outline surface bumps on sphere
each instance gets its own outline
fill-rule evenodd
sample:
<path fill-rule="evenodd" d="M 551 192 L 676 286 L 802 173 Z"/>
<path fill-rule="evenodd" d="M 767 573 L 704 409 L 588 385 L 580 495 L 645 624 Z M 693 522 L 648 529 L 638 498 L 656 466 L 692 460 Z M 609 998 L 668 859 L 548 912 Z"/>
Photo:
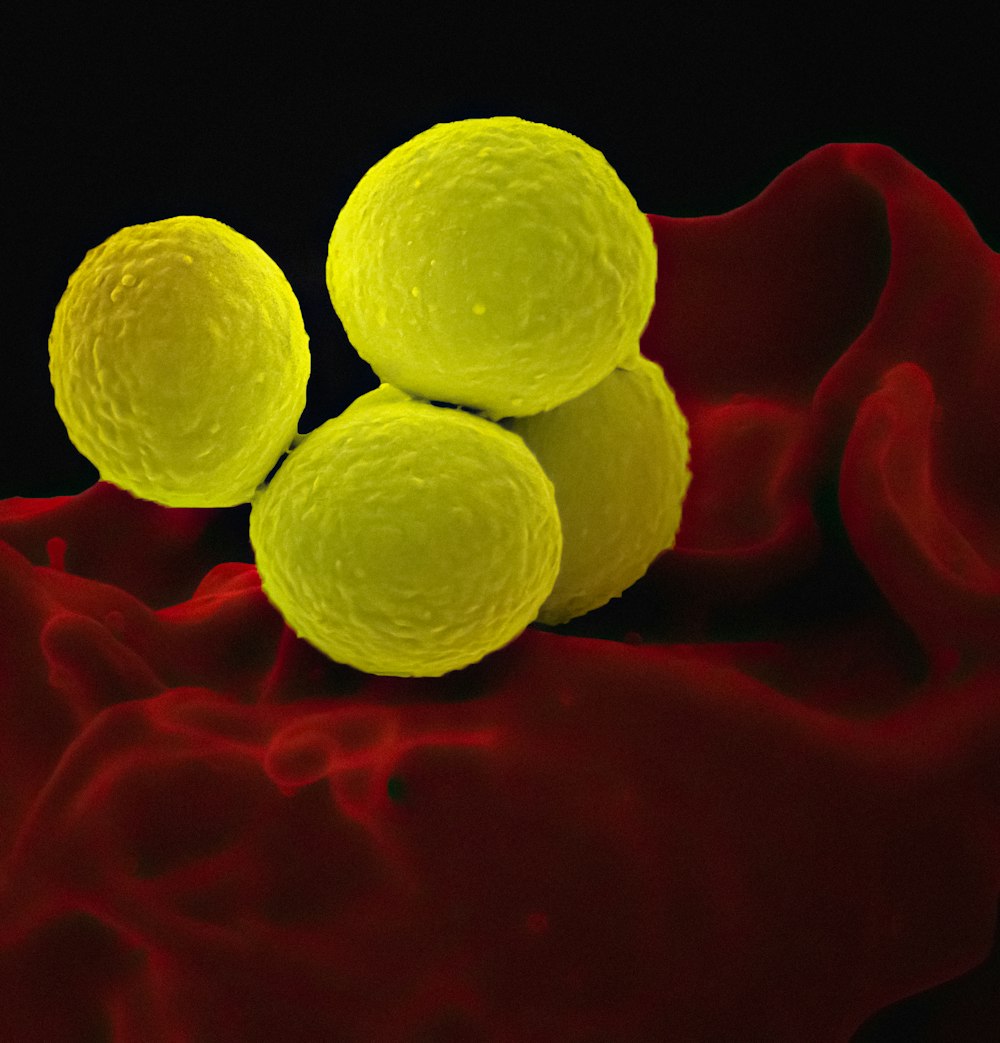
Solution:
<path fill-rule="evenodd" d="M 306 436 L 251 504 L 250 533 L 264 591 L 294 631 L 335 660 L 371 673 L 404 676 L 437 676 L 469 664 L 514 639 L 534 620 L 558 573 L 562 539 L 552 484 L 520 438 L 494 423 L 464 411 L 438 407 L 377 388 L 370 404 L 362 398 Z"/>
<path fill-rule="evenodd" d="M 294 436 L 304 405 L 310 366 L 308 339 L 296 299 L 280 268 L 258 245 L 219 221 L 195 216 L 182 216 L 122 229 L 86 255 L 57 306 L 50 339 L 50 370 L 57 408 L 73 443 L 97 468 L 102 478 L 140 497 L 170 506 L 221 507 L 247 502 Z"/>
<path fill-rule="evenodd" d="M 520 434 L 554 484 L 564 539 L 560 573 L 539 614 L 539 622 L 556 626 L 601 606 L 639 580 L 659 553 L 672 547 L 680 524 L 683 502 L 690 480 L 688 426 L 659 365 L 641 356 L 634 368 L 615 370 L 595 388 L 553 410 L 533 416 L 504 421 L 504 426 Z"/>
<path fill-rule="evenodd" d="M 338 216 L 328 245 L 327 278 L 331 299 L 353 346 L 383 380 L 425 399 L 468 405 L 495 419 L 547 410 L 595 385 L 615 367 L 633 360 L 652 306 L 656 279 L 656 253 L 648 220 L 602 154 L 569 132 L 514 117 L 496 117 L 438 124 L 390 152 L 363 176 Z"/>

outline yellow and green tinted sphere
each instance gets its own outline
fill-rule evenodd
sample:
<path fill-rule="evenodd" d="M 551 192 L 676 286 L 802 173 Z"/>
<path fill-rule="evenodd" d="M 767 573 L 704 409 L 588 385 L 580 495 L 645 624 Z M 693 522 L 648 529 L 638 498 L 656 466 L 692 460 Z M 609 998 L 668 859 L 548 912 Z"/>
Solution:
<path fill-rule="evenodd" d="M 426 399 L 467 405 L 493 418 L 526 415 L 554 407 L 594 386 L 615 367 L 633 361 L 653 304 L 657 260 L 650 224 L 602 153 L 566 131 L 510 116 L 437 124 L 391 152 L 364 175 L 339 214 L 328 245 L 327 278 L 331 299 L 353 346 L 383 380 Z"/>
<path fill-rule="evenodd" d="M 310 366 L 308 341 L 297 300 L 279 267 L 258 245 L 215 219 L 183 216 L 122 229 L 90 252 L 72 276 L 57 307 L 49 341 L 51 377 L 57 409 L 75 446 L 96 466 L 102 478 L 144 499 L 179 507 L 224 507 L 248 501 L 292 439 L 304 405 Z"/>
<path fill-rule="evenodd" d="M 539 614 L 539 621 L 549 625 L 561 624 L 607 603 L 644 575 L 654 558 L 673 545 L 680 524 L 683 502 L 690 480 L 688 426 L 660 366 L 642 357 L 632 369 L 617 369 L 593 389 L 551 411 L 534 416 L 504 421 L 504 426 L 520 434 L 554 484 L 565 544 L 558 578 Z"/>
<path fill-rule="evenodd" d="M 331 658 L 370 673 L 403 676 L 437 676 L 475 662 L 514 639 L 534 620 L 558 573 L 562 537 L 552 485 L 521 439 L 498 425 L 472 414 L 413 400 L 393 401 L 394 394 L 379 388 L 370 404 L 361 400 L 305 437 L 252 502 L 250 532 L 264 591 L 292 629 Z"/>

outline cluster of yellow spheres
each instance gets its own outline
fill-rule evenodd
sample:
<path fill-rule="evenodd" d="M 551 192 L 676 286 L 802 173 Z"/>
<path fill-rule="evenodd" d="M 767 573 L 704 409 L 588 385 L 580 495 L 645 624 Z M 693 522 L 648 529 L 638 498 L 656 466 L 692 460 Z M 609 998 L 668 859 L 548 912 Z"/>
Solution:
<path fill-rule="evenodd" d="M 263 589 L 291 628 L 334 660 L 375 674 L 434 677 L 470 664 L 515 639 L 533 620 L 555 626 L 597 608 L 623 592 L 674 542 L 690 477 L 687 424 L 659 366 L 639 355 L 639 338 L 653 306 L 657 257 L 648 220 L 602 154 L 568 132 L 511 116 L 438 124 L 392 151 L 366 173 L 341 209 L 330 238 L 326 274 L 331 300 L 351 343 L 382 384 L 303 437 L 298 432 L 310 369 L 308 340 L 296 298 L 280 269 L 256 244 L 218 221 L 188 215 L 123 229 L 87 254 L 57 306 L 49 346 L 56 405 L 72 441 L 108 482 L 167 506 L 222 507 L 251 502 L 250 534 Z"/>

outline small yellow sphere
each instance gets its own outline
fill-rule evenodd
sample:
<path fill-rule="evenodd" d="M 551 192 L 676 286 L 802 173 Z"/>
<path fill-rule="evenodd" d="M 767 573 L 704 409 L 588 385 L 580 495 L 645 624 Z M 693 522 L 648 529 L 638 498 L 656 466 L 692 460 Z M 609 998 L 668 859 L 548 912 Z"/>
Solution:
<path fill-rule="evenodd" d="M 529 417 L 504 420 L 503 426 L 521 435 L 553 483 L 563 530 L 563 551 L 559 575 L 539 614 L 539 622 L 556 626 L 600 607 L 640 579 L 658 554 L 672 547 L 681 521 L 683 503 L 690 480 L 688 426 L 659 365 L 641 356 L 635 367 L 615 370 L 595 388 L 553 410 Z"/>
<path fill-rule="evenodd" d="M 374 674 L 435 677 L 470 664 L 515 639 L 534 619 L 558 573 L 562 537 L 552 484 L 520 437 L 477 415 L 413 400 L 385 384 L 306 436 L 252 502 L 250 532 L 263 589 L 291 628 L 332 659 Z"/>
<path fill-rule="evenodd" d="M 428 400 L 454 403 L 477 409 L 492 420 L 548 410 L 594 386 L 614 368 L 633 361 L 654 301 L 657 257 L 649 222 L 602 153 L 568 132 L 513 116 L 438 124 L 392 151 L 363 176 L 338 216 L 328 245 L 327 278 L 331 299 L 352 344 L 382 380 Z"/>
<path fill-rule="evenodd" d="M 145 499 L 176 507 L 224 507 L 247 502 L 294 437 L 305 399 L 311 359 L 299 305 L 281 270 L 260 247 L 221 222 L 197 216 L 182 216 L 123 229 L 89 252 L 71 278 L 57 307 L 49 340 L 51 377 L 57 409 L 75 446 L 98 468 L 101 478 Z"/>

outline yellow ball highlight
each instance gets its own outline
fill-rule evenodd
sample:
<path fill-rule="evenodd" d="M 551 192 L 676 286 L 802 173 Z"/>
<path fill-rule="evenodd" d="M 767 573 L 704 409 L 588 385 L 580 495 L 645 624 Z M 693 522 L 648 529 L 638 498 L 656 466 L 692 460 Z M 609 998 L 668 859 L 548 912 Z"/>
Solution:
<path fill-rule="evenodd" d="M 250 534 L 264 591 L 292 629 L 332 659 L 370 673 L 400 676 L 438 676 L 475 662 L 514 639 L 533 621 L 556 578 L 563 541 L 552 484 L 519 437 L 478 415 L 414 400 L 384 386 L 357 401 L 341 414 L 305 436 L 251 503 Z"/>
<path fill-rule="evenodd" d="M 354 347 L 382 380 L 425 399 L 466 405 L 493 419 L 526 415 L 555 407 L 594 386 L 616 367 L 633 362 L 653 304 L 657 259 L 650 224 L 601 152 L 568 132 L 513 116 L 438 124 L 390 152 L 363 176 L 338 216 L 329 243 L 326 278 L 332 302 Z"/>
<path fill-rule="evenodd" d="M 279 267 L 258 245 L 215 219 L 182 216 L 122 229 L 86 255 L 58 303 L 49 340 L 51 378 L 57 408 L 72 442 L 97 468 L 101 477 L 139 497 L 176 507 L 224 507 L 247 502 L 296 434 L 296 425 L 304 407 L 310 366 L 308 341 L 297 300 Z"/>
<path fill-rule="evenodd" d="M 540 623 L 559 625 L 605 604 L 641 578 L 655 558 L 674 544 L 690 479 L 688 426 L 660 366 L 642 357 L 632 369 L 617 369 L 593 389 L 555 409 L 529 417 L 505 420 L 502 426 L 520 434 L 554 484 L 564 541 L 559 575 L 537 618 Z"/>

